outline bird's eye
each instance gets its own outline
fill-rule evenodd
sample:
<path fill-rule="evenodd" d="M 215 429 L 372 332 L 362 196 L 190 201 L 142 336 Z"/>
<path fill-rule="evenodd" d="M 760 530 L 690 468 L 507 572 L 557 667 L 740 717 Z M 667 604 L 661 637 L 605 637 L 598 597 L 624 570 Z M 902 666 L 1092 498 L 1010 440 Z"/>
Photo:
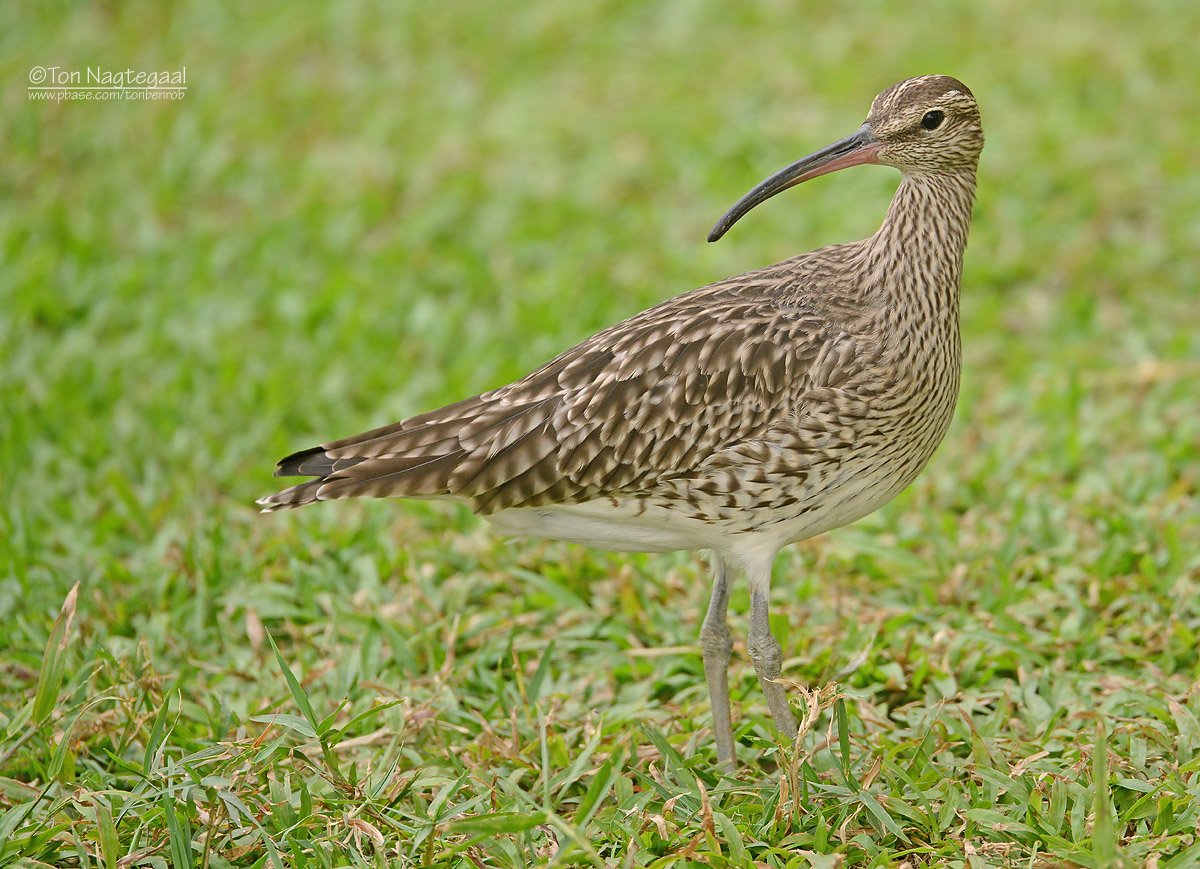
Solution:
<path fill-rule="evenodd" d="M 926 113 L 921 121 L 922 127 L 927 130 L 935 130 L 940 126 L 944 118 L 944 112 L 938 110 L 934 110 Z"/>

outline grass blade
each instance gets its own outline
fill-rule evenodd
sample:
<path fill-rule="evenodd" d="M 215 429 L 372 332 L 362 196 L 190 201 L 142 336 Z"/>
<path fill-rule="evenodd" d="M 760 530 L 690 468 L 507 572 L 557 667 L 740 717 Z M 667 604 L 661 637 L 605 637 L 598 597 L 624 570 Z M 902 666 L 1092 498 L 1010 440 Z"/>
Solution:
<path fill-rule="evenodd" d="M 1121 855 L 1115 830 L 1108 772 L 1108 741 L 1103 721 L 1098 721 L 1096 725 L 1092 775 L 1093 795 L 1093 852 L 1100 866 L 1122 867 L 1126 863 Z"/>
<path fill-rule="evenodd" d="M 268 630 L 267 637 L 294 701 L 304 717 L 312 727 L 314 735 L 319 732 L 320 722 L 316 716 L 309 700 L 301 685 L 279 651 L 272 634 Z"/>
<path fill-rule="evenodd" d="M 64 653 L 69 642 L 70 627 L 75 615 L 79 586 L 78 581 L 68 593 L 53 625 L 44 652 L 33 705 L 32 719 L 35 726 L 41 726 L 47 719 L 56 704 L 58 692 L 61 685 L 65 663 Z"/>
<path fill-rule="evenodd" d="M 174 801 L 168 791 L 163 791 L 160 800 L 168 832 L 168 839 L 172 866 L 177 867 L 194 867 L 194 858 L 192 853 L 190 824 L 185 811 L 181 822 L 180 816 L 175 809 Z"/>

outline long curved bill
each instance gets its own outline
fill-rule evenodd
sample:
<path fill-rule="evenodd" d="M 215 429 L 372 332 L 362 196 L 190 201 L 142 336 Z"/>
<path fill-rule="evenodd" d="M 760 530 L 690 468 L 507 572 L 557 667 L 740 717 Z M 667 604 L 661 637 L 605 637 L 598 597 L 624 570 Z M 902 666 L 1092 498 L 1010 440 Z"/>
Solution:
<path fill-rule="evenodd" d="M 868 124 L 864 123 L 855 133 L 803 158 L 781 170 L 763 181 L 747 193 L 720 218 L 707 237 L 708 242 L 716 242 L 742 217 L 756 206 L 784 190 L 810 179 L 852 166 L 877 162 L 878 153 L 883 144 L 872 136 Z"/>

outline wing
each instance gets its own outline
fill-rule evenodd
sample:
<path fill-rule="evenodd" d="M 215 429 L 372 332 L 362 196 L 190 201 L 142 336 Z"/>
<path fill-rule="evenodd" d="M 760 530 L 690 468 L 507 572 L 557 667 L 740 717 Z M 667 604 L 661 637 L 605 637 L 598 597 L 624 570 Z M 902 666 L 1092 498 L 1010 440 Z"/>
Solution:
<path fill-rule="evenodd" d="M 477 513 L 651 493 L 665 481 L 687 476 L 723 452 L 734 450 L 793 420 L 816 381 L 854 367 L 855 341 L 834 330 L 810 301 L 835 272 L 793 260 L 673 298 L 580 343 L 517 382 L 419 416 L 291 455 L 280 462 L 276 475 L 312 475 L 318 478 L 260 500 L 266 510 L 286 509 L 320 500 L 356 497 L 450 498 L 468 503 Z"/>

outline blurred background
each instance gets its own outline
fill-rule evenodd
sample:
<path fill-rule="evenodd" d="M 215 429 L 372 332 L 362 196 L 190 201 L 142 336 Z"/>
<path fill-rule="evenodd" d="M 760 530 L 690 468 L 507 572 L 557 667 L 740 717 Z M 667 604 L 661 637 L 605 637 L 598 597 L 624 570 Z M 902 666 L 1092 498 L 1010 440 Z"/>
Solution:
<path fill-rule="evenodd" d="M 110 523 L 128 522 L 131 544 L 164 525 L 244 514 L 279 454 L 363 429 L 509 381 L 596 330 L 678 292 L 824 244 L 861 237 L 875 230 L 897 178 L 884 167 L 847 172 L 776 201 L 717 246 L 703 243 L 708 227 L 744 190 L 776 168 L 856 128 L 880 88 L 916 73 L 953 73 L 976 91 L 988 134 L 963 296 L 966 372 L 958 428 L 932 472 L 942 476 L 1001 438 L 1012 469 L 1110 474 L 1157 463 L 1196 445 L 1194 401 L 1145 405 L 1143 392 L 1195 385 L 1200 309 L 1195 251 L 1200 247 L 1200 174 L 1193 171 L 1200 110 L 1193 39 L 1200 16 L 1175 3 L 1099 3 L 1075 11 L 1011 2 L 925 4 L 900 16 L 886 3 L 863 3 L 849 16 L 818 4 L 560 3 L 338 4 L 301 13 L 288 4 L 258 4 L 253 12 L 222 4 L 12 4 L 1 14 L 4 81 L 0 309 L 4 554 L 20 562 L 22 582 L 62 588 L 82 571 L 103 573 Z M 24 90 L 32 67 L 187 70 L 188 94 L 180 102 L 36 102 Z M 20 597 L 10 577 L 0 600 Z M 261 530 L 293 520 L 253 520 Z"/>
<path fill-rule="evenodd" d="M 877 228 L 898 178 L 880 166 L 839 173 L 772 200 L 713 246 L 703 240 L 716 217 L 767 173 L 856 129 L 878 90 L 910 75 L 945 72 L 969 84 L 981 105 L 987 137 L 963 289 L 964 392 L 954 427 L 923 479 L 883 514 L 796 550 L 776 568 L 778 601 L 804 631 L 787 654 L 818 656 L 807 677 L 835 669 L 866 641 L 830 601 L 834 583 L 871 605 L 951 602 L 988 609 L 1062 607 L 1083 617 L 1115 596 L 1149 594 L 1148 620 L 1197 617 L 1200 351 L 1200 174 L 1195 169 L 1200 130 L 1200 7 L 1176 2 L 1049 4 L 1035 0 L 893 4 L 626 2 L 585 3 L 87 3 L 3 4 L 0 15 L 0 665 L 0 701 L 14 702 L 32 687 L 51 624 L 68 588 L 82 582 L 78 631 L 109 664 L 142 653 L 177 688 L 212 691 L 214 709 L 253 710 L 258 690 L 236 675 L 264 667 L 263 624 L 296 652 L 335 660 L 330 697 L 358 678 L 401 681 L 405 662 L 373 665 L 355 651 L 380 608 L 416 634 L 460 611 L 536 650 L 563 611 L 558 592 L 511 577 L 531 571 L 585 601 L 595 588 L 643 644 L 690 644 L 708 591 L 699 557 L 620 558 L 554 544 L 502 545 L 463 511 L 427 505 L 341 504 L 267 517 L 254 512 L 279 456 L 503 384 L 601 328 L 679 292 L 829 243 L 861 238 Z M 26 90 L 33 67 L 187 70 L 181 101 L 37 102 Z M 1196 654 L 1184 636 L 1155 665 L 1191 678 Z M 673 702 L 672 666 L 699 674 L 691 659 L 661 668 L 651 701 Z M 434 648 L 414 650 L 415 670 L 443 663 Z M 632 569 L 638 604 L 622 598 Z"/>

